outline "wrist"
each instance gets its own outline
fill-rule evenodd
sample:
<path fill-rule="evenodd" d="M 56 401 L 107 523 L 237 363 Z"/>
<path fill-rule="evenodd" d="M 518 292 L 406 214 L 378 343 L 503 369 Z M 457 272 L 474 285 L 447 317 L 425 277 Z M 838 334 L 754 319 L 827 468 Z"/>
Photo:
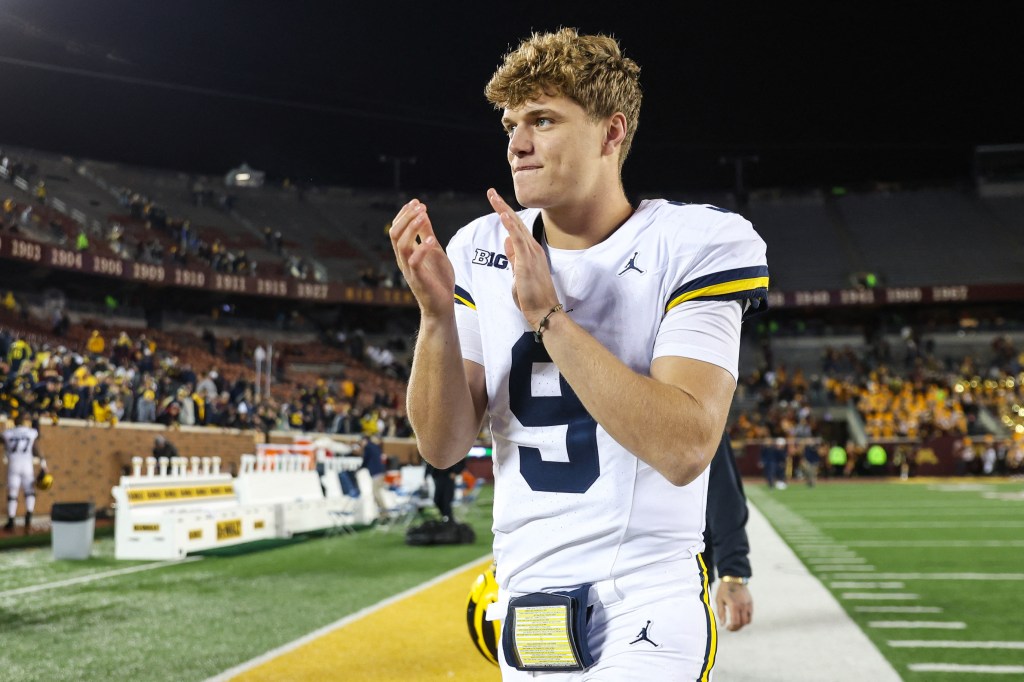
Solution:
<path fill-rule="evenodd" d="M 542 343 L 544 333 L 555 323 L 562 313 L 566 314 L 572 312 L 572 309 L 565 309 L 562 303 L 558 303 L 549 309 L 547 313 L 542 316 L 536 324 L 532 325 L 534 329 L 534 340 L 538 343 Z"/>
<path fill-rule="evenodd" d="M 746 577 L 726 575 L 719 576 L 719 578 L 722 583 L 729 583 L 745 585 L 749 583 L 750 578 Z"/>

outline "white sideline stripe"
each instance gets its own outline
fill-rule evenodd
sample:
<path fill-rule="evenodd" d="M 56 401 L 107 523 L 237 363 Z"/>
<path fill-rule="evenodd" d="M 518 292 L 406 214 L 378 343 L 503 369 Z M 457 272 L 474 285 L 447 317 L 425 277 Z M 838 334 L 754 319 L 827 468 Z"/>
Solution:
<path fill-rule="evenodd" d="M 939 663 L 917 663 L 908 665 L 908 669 L 913 672 L 953 672 L 999 674 L 1024 674 L 1024 666 L 1008 665 L 970 665 Z"/>
<path fill-rule="evenodd" d="M 904 620 L 900 621 L 870 621 L 868 627 L 884 629 L 888 628 L 895 629 L 938 629 L 961 630 L 966 629 L 966 623 L 958 621 L 911 621 Z"/>
<path fill-rule="evenodd" d="M 905 583 L 901 581 L 868 582 L 864 581 L 841 581 L 829 583 L 832 589 L 904 589 Z"/>
<path fill-rule="evenodd" d="M 978 649 L 1024 649 L 1024 642 L 1018 641 L 971 641 L 949 640 L 895 640 L 886 642 L 889 646 L 897 648 L 941 648 Z"/>
<path fill-rule="evenodd" d="M 871 547 L 875 548 L 900 547 L 919 547 L 930 548 L 934 547 L 947 548 L 951 547 L 960 548 L 1019 548 L 1024 547 L 1024 540 L 992 540 L 988 541 L 960 540 L 945 541 L 927 540 L 897 540 L 895 541 L 861 541 L 847 542 L 850 547 Z"/>
<path fill-rule="evenodd" d="M 397 602 L 426 590 L 492 557 L 489 553 L 430 580 L 331 623 L 297 639 L 240 664 L 206 680 L 205 682 L 226 682 L 236 676 L 284 654 L 288 653 L 333 631 L 346 626 Z"/>
<path fill-rule="evenodd" d="M 139 572 L 201 560 L 202 556 L 194 556 L 179 560 L 163 561 L 86 575 L 53 582 L 12 589 L 0 592 L 0 598 L 9 597 L 51 590 L 69 586 L 88 583 L 107 578 Z"/>
<path fill-rule="evenodd" d="M 926 613 L 931 613 L 935 614 L 944 612 L 941 607 L 921 606 L 855 606 L 854 611 L 861 613 L 913 613 L 917 614 Z"/>
<path fill-rule="evenodd" d="M 915 600 L 920 598 L 918 594 L 908 593 L 892 593 L 870 592 L 848 592 L 841 594 L 841 598 L 845 600 Z"/>
<path fill-rule="evenodd" d="M 953 573 L 939 572 L 931 573 L 878 573 L 871 576 L 878 580 L 952 580 L 975 581 L 1024 581 L 1024 573 L 975 573 L 971 572 L 961 573 Z M 831 579 L 858 579 L 864 576 L 852 573 L 843 575 L 833 575 Z"/>

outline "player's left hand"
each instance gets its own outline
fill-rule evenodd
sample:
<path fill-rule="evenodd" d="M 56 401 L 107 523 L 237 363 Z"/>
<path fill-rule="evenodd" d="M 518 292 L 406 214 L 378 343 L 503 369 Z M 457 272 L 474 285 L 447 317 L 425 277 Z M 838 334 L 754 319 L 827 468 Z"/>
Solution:
<path fill-rule="evenodd" d="M 531 328 L 536 329 L 541 320 L 559 302 L 554 286 L 546 253 L 542 245 L 535 240 L 530 230 L 523 222 L 519 216 L 503 199 L 494 188 L 487 190 L 488 199 L 492 207 L 498 214 L 509 235 L 505 242 L 506 254 L 513 270 L 513 297 L 516 304 L 523 314 Z"/>
<path fill-rule="evenodd" d="M 724 625 L 730 631 L 737 631 L 752 621 L 753 605 L 752 597 L 747 586 L 742 584 L 720 582 L 715 598 L 719 622 Z"/>

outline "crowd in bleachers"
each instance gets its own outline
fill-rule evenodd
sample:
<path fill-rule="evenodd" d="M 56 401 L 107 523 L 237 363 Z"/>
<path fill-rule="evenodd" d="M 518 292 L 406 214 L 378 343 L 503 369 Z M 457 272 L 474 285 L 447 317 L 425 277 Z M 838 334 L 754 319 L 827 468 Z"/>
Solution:
<path fill-rule="evenodd" d="M 145 262 L 162 263 L 167 258 L 176 264 L 184 266 L 197 262 L 221 273 L 240 275 L 255 275 L 257 264 L 249 259 L 244 249 L 228 249 L 218 237 L 208 238 L 185 217 L 169 215 L 164 207 L 145 195 L 123 186 L 117 190 L 120 205 L 129 212 L 122 220 L 112 220 L 106 237 L 115 253 L 125 258 L 141 259 Z M 122 223 L 134 223 L 142 228 L 143 232 L 137 230 L 129 231 L 135 237 L 128 244 L 129 232 Z M 157 235 L 161 235 L 169 242 L 165 245 Z"/>
<path fill-rule="evenodd" d="M 271 391 L 256 385 L 253 369 L 231 360 L 242 360 L 176 345 L 171 337 L 156 332 L 132 334 L 124 330 L 110 335 L 95 329 L 77 344 L 74 339 L 58 340 L 18 332 L 4 326 L 0 331 L 0 411 L 14 417 L 26 410 L 44 420 L 81 419 L 111 427 L 123 422 L 154 423 L 169 427 L 188 426 L 214 426 L 265 431 L 291 430 L 403 437 L 412 434 L 403 410 L 403 387 L 394 379 L 353 359 L 339 377 L 326 379 L 310 374 L 289 373 L 286 362 L 276 363 Z M 298 357 L 304 349 L 284 347 L 278 357 Z"/>
<path fill-rule="evenodd" d="M 824 420 L 830 418 L 829 406 L 852 406 L 857 412 L 869 443 L 927 442 L 943 436 L 953 436 L 964 473 L 1002 473 L 1024 471 L 1024 356 L 1007 337 L 996 337 L 987 361 L 969 355 L 959 359 L 940 357 L 933 344 L 916 342 L 911 335 L 905 335 L 902 357 L 877 342 L 862 353 L 829 347 L 823 351 L 820 371 L 809 376 L 801 369 L 790 370 L 782 364 L 741 377 L 738 394 L 752 399 L 756 409 L 740 411 L 728 428 L 731 439 L 768 442 L 780 438 L 792 443 L 825 437 Z M 1004 425 L 1006 434 L 999 439 L 978 419 L 984 407 Z"/>

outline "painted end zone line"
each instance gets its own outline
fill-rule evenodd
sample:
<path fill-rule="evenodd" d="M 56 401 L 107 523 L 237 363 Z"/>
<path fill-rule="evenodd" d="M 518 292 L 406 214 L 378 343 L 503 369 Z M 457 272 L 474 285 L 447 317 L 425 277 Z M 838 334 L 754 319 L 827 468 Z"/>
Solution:
<path fill-rule="evenodd" d="M 206 682 L 225 682 L 264 663 L 298 648 L 335 630 L 339 629 L 390 605 L 430 588 L 492 557 L 488 554 L 453 569 L 428 581 L 381 601 L 320 628 L 306 635 L 240 664 L 206 680 Z"/>
<path fill-rule="evenodd" d="M 913 672 L 929 672 L 954 673 L 958 672 L 971 673 L 1002 674 L 1024 674 L 1024 666 L 1008 665 L 968 665 L 937 663 L 921 663 L 917 664 L 909 664 L 907 668 Z"/>
<path fill-rule="evenodd" d="M 87 583 L 111 577 L 145 571 L 163 567 L 177 565 L 200 560 L 202 556 L 194 556 L 179 560 L 164 561 L 140 565 L 77 577 L 59 581 L 23 587 L 0 592 L 0 598 L 16 596 L 55 589 L 63 587 Z"/>
<path fill-rule="evenodd" d="M 978 649 L 1024 649 L 1024 642 L 1016 641 L 970 641 L 948 640 L 944 641 L 938 640 L 895 640 L 886 642 L 889 646 L 897 648 L 943 648 Z"/>

